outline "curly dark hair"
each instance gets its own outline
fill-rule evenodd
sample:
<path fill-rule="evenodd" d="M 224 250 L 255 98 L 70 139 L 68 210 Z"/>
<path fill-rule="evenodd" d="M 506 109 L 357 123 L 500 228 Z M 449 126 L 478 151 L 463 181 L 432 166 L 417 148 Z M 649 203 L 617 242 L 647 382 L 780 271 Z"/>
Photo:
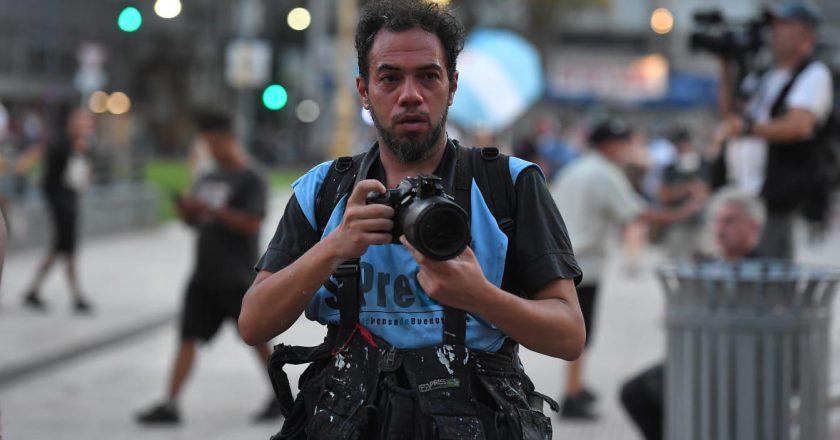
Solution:
<path fill-rule="evenodd" d="M 396 32 L 419 28 L 437 35 L 442 44 L 446 60 L 446 68 L 449 80 L 453 80 L 458 55 L 464 47 L 464 35 L 462 27 L 456 18 L 444 8 L 428 0 L 370 0 L 362 9 L 355 36 L 355 46 L 357 53 L 359 72 L 367 85 L 369 78 L 369 63 L 368 56 L 377 34 L 382 28 Z"/>

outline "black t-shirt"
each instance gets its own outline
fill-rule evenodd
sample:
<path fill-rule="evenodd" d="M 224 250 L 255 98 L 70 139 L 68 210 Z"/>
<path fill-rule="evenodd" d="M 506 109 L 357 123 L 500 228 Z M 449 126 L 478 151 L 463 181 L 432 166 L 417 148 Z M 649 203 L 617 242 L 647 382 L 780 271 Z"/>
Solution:
<path fill-rule="evenodd" d="M 73 191 L 70 187 L 65 184 L 64 177 L 72 151 L 72 147 L 69 140 L 61 140 L 49 143 L 46 148 L 43 162 L 44 166 L 43 175 L 43 188 L 48 191 L 64 190 Z"/>
<path fill-rule="evenodd" d="M 544 178 L 536 166 L 528 166 L 520 172 L 515 182 L 516 200 L 516 212 L 515 225 L 511 240 L 509 258 L 505 263 L 505 275 L 502 289 L 530 298 L 549 282 L 559 278 L 574 279 L 576 283 L 580 281 L 582 273 L 574 257 L 566 226 L 546 186 Z M 292 196 L 268 248 L 256 266 L 257 270 L 276 272 L 291 264 L 320 240 L 320 236 L 305 215 L 296 196 Z M 455 155 L 450 145 L 434 174 L 443 177 L 444 188 L 450 188 Z M 378 159 L 372 167 L 368 177 L 384 181 L 384 169 Z"/>
<path fill-rule="evenodd" d="M 708 183 L 710 179 L 710 167 L 708 163 L 705 159 L 700 159 L 696 168 L 688 170 L 679 167 L 674 163 L 667 165 L 663 172 L 662 181 L 663 185 L 676 185 L 688 183 L 697 180 Z M 666 206 L 673 207 L 679 207 L 686 203 L 690 197 L 685 197 L 669 202 Z"/>
<path fill-rule="evenodd" d="M 198 234 L 196 267 L 193 276 L 198 281 L 210 283 L 245 285 L 251 283 L 254 276 L 252 268 L 258 257 L 258 234 L 246 234 L 232 230 L 216 219 L 198 219 L 196 226 Z M 265 216 L 267 191 L 264 179 L 256 172 L 248 167 L 235 171 L 215 171 L 201 178 L 194 186 L 192 192 L 192 196 L 212 207 L 222 207 L 260 217 Z"/>

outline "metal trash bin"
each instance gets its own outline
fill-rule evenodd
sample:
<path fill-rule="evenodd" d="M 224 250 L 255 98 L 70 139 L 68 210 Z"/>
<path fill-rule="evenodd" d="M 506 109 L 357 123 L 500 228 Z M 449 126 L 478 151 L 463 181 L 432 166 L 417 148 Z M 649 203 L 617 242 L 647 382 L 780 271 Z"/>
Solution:
<path fill-rule="evenodd" d="M 671 440 L 762 440 L 785 439 L 818 440 L 828 439 L 827 399 L 830 345 L 830 307 L 840 275 L 839 270 L 797 264 L 775 260 L 747 260 L 736 264 L 713 262 L 667 266 L 658 270 L 667 295 L 667 353 L 665 385 L 665 438 Z"/>

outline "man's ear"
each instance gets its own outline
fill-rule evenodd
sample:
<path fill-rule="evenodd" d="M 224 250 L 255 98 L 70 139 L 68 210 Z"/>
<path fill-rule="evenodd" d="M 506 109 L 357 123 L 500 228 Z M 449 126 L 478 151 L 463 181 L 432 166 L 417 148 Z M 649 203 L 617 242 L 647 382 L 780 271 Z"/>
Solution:
<path fill-rule="evenodd" d="M 361 76 L 356 76 L 356 87 L 363 106 L 365 109 L 369 109 L 370 105 L 367 88 L 365 81 Z"/>
<path fill-rule="evenodd" d="M 454 100 L 454 96 L 457 89 L 458 85 L 459 72 L 456 70 L 453 74 L 453 76 L 449 89 L 448 105 L 450 105 L 451 106 Z"/>

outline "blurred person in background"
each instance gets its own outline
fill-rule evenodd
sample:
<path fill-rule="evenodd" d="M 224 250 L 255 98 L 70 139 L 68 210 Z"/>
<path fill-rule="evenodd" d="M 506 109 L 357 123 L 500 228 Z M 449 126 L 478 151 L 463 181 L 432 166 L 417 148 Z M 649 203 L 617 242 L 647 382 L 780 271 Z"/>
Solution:
<path fill-rule="evenodd" d="M 253 266 L 258 256 L 258 238 L 266 208 L 267 189 L 263 177 L 252 168 L 243 149 L 234 137 L 231 117 L 226 113 L 207 111 L 196 115 L 197 128 L 216 164 L 215 170 L 206 174 L 194 183 L 189 194 L 177 197 L 175 202 L 178 214 L 182 221 L 195 229 L 198 235 L 196 247 L 196 264 L 186 290 L 181 317 L 180 342 L 170 376 L 166 399 L 138 415 L 137 421 L 142 424 L 174 425 L 181 421 L 177 403 L 184 384 L 192 368 L 197 344 L 210 342 L 226 319 L 236 323 L 239 316 L 242 298 L 254 277 Z M 256 421 L 273 420 L 280 415 L 276 399 L 272 396 L 264 409 L 255 416 Z M 254 347 L 264 367 L 270 353 L 268 345 L 263 343 Z"/>
<path fill-rule="evenodd" d="M 756 197 L 747 192 L 733 187 L 718 192 L 711 204 L 715 241 L 718 253 L 716 258 L 732 263 L 746 259 L 760 257 L 756 249 L 766 217 L 764 206 Z M 665 366 L 662 362 L 625 381 L 620 392 L 620 399 L 623 406 L 646 440 L 659 440 L 663 439 L 665 392 L 664 372 Z"/>
<path fill-rule="evenodd" d="M 754 194 L 760 194 L 768 209 L 768 218 L 760 244 L 761 253 L 768 257 L 793 258 L 793 222 L 795 213 L 810 195 L 824 193 L 826 184 L 820 180 L 823 163 L 820 159 L 823 146 L 818 132 L 828 119 L 833 101 L 832 75 L 826 65 L 813 57 L 821 13 L 813 4 L 805 1 L 788 1 L 772 9 L 772 32 L 771 47 L 775 62 L 768 70 L 749 73 L 740 85 L 742 99 L 734 99 L 732 79 L 735 60 L 723 59 L 719 95 L 725 136 L 729 139 L 718 162 L 719 171 L 726 183 L 733 184 Z"/>
<path fill-rule="evenodd" d="M 676 208 L 693 200 L 705 201 L 709 195 L 709 164 L 705 159 L 694 147 L 690 133 L 686 127 L 675 127 L 669 136 L 671 143 L 675 146 L 677 153 L 675 161 L 667 166 L 663 172 L 658 199 L 662 206 L 670 208 Z M 699 240 L 701 236 L 701 216 L 698 214 L 684 221 L 670 224 L 666 227 L 665 245 L 669 259 L 685 259 L 695 256 L 700 246 Z"/>
<path fill-rule="evenodd" d="M 0 220 L 0 285 L 2 285 L 2 277 L 5 258 L 7 244 L 8 238 L 8 231 L 6 226 L 5 215 L 1 211 Z"/>
<path fill-rule="evenodd" d="M 623 169 L 633 189 L 649 204 L 654 205 L 656 200 L 656 194 L 647 193 L 644 185 L 646 178 L 653 168 L 653 163 L 647 146 L 648 142 L 646 134 L 636 129 L 631 135 L 626 151 Z M 622 232 L 622 243 L 624 270 L 627 276 L 632 277 L 638 276 L 642 269 L 641 259 L 648 242 L 650 227 L 648 223 L 641 219 L 637 219 L 625 225 Z"/>
<path fill-rule="evenodd" d="M 53 229 L 53 242 L 47 255 L 39 267 L 29 288 L 25 293 L 23 305 L 34 310 L 45 310 L 46 305 L 41 296 L 40 290 L 45 279 L 57 258 L 64 257 L 66 265 L 66 273 L 73 300 L 73 308 L 78 313 L 91 313 L 91 306 L 81 289 L 78 277 L 76 252 L 77 248 L 79 207 L 79 192 L 85 189 L 90 181 L 90 166 L 85 155 L 88 149 L 95 125 L 94 116 L 85 109 L 62 107 L 57 110 L 57 121 L 52 127 L 55 131 L 51 137 L 28 148 L 21 156 L 14 171 L 20 180 L 42 157 L 43 191 L 51 217 Z"/>
<path fill-rule="evenodd" d="M 560 136 L 558 129 L 556 120 L 549 116 L 545 116 L 536 122 L 534 140 L 541 164 L 544 164 L 543 170 L 549 183 L 553 180 L 564 167 L 578 157 L 578 152 L 570 144 L 567 140 Z"/>
<path fill-rule="evenodd" d="M 632 132 L 627 124 L 616 118 L 608 118 L 594 126 L 589 135 L 590 150 L 563 170 L 551 187 L 551 193 L 567 225 L 575 254 L 584 273 L 584 277 L 577 290 L 586 329 L 586 347 L 591 343 L 593 335 L 596 300 L 598 293 L 599 280 L 605 266 L 610 245 L 610 236 L 619 232 L 623 226 L 638 220 L 653 223 L 666 223 L 685 220 L 696 213 L 701 208 L 701 200 L 695 200 L 672 210 L 655 210 L 650 208 L 647 202 L 633 187 L 623 169 L 629 159 Z M 569 364 L 561 413 L 561 417 L 573 419 L 595 419 L 597 416 L 592 407 L 596 399 L 595 393 L 583 384 L 584 355 Z"/>

